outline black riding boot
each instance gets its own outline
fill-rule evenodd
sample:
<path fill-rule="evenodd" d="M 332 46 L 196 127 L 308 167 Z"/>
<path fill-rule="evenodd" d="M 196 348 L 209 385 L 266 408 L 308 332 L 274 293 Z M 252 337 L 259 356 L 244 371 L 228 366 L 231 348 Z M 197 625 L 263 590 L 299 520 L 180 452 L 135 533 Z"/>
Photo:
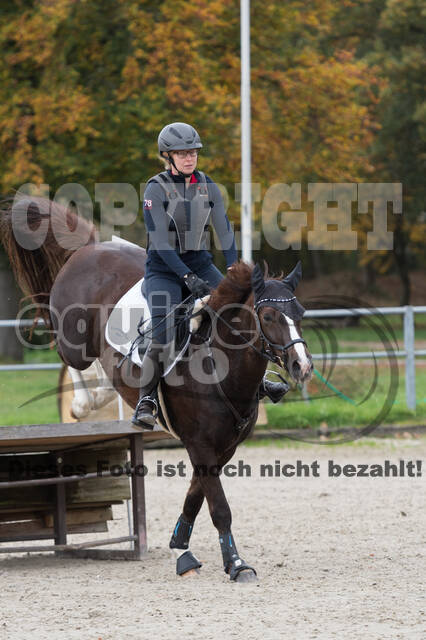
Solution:
<path fill-rule="evenodd" d="M 156 389 L 162 374 L 163 364 L 160 359 L 164 345 L 158 343 L 153 341 L 147 350 L 142 360 L 141 375 L 142 385 L 140 389 L 138 402 L 133 416 L 131 421 L 134 425 L 143 427 L 147 429 L 152 430 L 155 426 L 158 413 L 158 406 L 156 396 Z M 153 371 L 151 378 L 145 383 L 144 378 L 147 374 L 147 371 L 144 372 L 144 367 L 151 367 L 148 361 L 150 361 Z"/>
<path fill-rule="evenodd" d="M 260 385 L 259 390 L 259 399 L 264 399 L 262 398 L 267 397 L 274 403 L 279 402 L 282 398 L 289 390 L 290 386 L 280 374 L 275 374 L 280 378 L 282 382 L 274 382 L 268 379 L 266 374 L 265 374 Z"/>

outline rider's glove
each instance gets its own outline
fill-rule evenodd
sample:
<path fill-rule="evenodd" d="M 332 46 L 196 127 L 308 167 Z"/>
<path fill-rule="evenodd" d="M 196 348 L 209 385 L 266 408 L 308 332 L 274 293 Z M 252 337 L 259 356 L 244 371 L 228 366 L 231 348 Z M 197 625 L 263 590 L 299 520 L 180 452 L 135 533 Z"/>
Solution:
<path fill-rule="evenodd" d="M 195 273 L 189 272 L 183 276 L 184 283 L 193 295 L 198 298 L 201 298 L 210 293 L 210 287 L 205 281 L 198 277 Z"/>

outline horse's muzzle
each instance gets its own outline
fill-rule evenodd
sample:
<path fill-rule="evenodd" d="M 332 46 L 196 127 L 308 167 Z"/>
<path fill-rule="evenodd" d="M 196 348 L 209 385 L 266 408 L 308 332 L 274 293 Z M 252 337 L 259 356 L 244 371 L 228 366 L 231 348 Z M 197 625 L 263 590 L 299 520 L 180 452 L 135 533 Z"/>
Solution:
<path fill-rule="evenodd" d="M 291 365 L 290 373 L 294 380 L 299 383 L 303 383 L 307 382 L 311 379 L 313 371 L 313 364 L 311 358 L 306 358 L 302 361 L 296 358 Z"/>

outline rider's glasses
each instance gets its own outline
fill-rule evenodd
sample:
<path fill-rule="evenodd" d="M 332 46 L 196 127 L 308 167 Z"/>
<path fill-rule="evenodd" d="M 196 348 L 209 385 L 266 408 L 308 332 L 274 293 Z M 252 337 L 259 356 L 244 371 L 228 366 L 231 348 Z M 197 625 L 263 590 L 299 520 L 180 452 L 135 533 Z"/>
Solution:
<path fill-rule="evenodd" d="M 174 152 L 178 158 L 183 159 L 187 157 L 185 156 L 195 157 L 199 154 L 197 149 L 192 149 L 187 151 L 185 150 L 179 150 Z"/>

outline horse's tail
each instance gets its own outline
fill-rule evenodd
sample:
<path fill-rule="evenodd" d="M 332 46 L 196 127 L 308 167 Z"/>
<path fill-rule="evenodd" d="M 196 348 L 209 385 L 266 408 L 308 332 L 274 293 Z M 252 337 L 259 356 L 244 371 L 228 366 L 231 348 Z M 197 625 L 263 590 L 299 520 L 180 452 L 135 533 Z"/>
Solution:
<path fill-rule="evenodd" d="M 80 247 L 98 240 L 96 229 L 94 225 L 75 213 L 71 209 L 45 198 L 21 194 L 18 192 L 14 198 L 9 198 L 0 202 L 0 239 L 8 256 L 16 281 L 22 290 L 40 310 L 41 316 L 50 324 L 48 309 L 51 289 L 59 271 L 71 255 Z"/>

